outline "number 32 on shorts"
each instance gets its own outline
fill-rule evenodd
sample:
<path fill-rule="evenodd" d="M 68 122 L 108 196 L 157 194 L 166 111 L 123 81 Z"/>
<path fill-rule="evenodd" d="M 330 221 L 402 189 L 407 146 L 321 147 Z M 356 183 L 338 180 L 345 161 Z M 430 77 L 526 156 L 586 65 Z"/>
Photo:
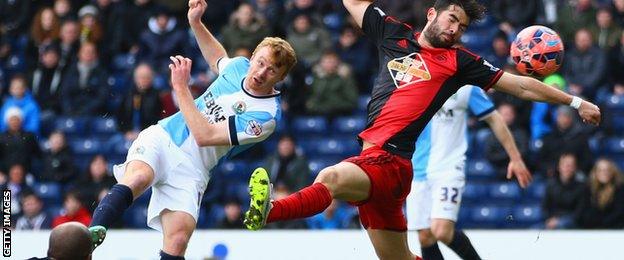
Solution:
<path fill-rule="evenodd" d="M 451 202 L 456 204 L 458 203 L 457 199 L 459 194 L 459 189 L 454 187 L 451 188 L 447 187 L 443 187 L 441 188 L 442 192 L 440 201 L 449 201 L 449 198 Z"/>

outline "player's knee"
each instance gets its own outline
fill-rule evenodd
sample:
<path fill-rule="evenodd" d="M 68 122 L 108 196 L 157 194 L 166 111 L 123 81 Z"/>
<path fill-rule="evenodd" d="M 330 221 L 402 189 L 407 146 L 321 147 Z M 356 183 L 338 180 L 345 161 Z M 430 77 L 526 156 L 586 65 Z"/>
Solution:
<path fill-rule="evenodd" d="M 427 247 L 432 245 L 437 242 L 437 240 L 432 233 L 430 229 L 428 229 L 418 230 L 419 240 L 422 247 Z"/>
<path fill-rule="evenodd" d="M 174 232 L 172 233 L 167 235 L 165 242 L 165 246 L 167 253 L 174 255 L 184 255 L 184 253 L 187 247 L 190 237 L 186 232 Z"/>
<path fill-rule="evenodd" d="M 314 182 L 317 183 L 321 183 L 325 185 L 333 196 L 335 195 L 335 192 L 340 185 L 340 182 L 338 174 L 334 166 L 329 166 L 331 167 L 327 167 L 320 171 L 316 178 Z"/>
<path fill-rule="evenodd" d="M 440 223 L 436 225 L 432 225 L 431 230 L 432 233 L 435 239 L 441 241 L 446 244 L 450 243 L 452 240 L 454 230 L 454 226 L 452 224 L 444 223 Z"/>
<path fill-rule="evenodd" d="M 140 162 L 133 162 L 135 161 L 129 163 L 120 183 L 121 183 L 127 186 L 132 190 L 135 197 L 142 193 L 146 189 L 150 186 L 154 178 L 154 174 L 152 169 L 147 164 Z"/>

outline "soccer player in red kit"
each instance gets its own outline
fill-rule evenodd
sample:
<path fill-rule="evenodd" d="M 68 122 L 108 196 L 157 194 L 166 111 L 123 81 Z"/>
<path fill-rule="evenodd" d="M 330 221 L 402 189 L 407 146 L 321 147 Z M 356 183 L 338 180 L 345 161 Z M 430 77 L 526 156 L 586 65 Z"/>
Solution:
<path fill-rule="evenodd" d="M 595 124 L 600 123 L 600 110 L 593 104 L 546 85 L 535 79 L 506 73 L 466 50 L 455 46 L 471 21 L 479 20 L 484 14 L 485 8 L 475 0 L 438 0 L 427 12 L 427 23 L 421 33 L 387 15 L 370 1 L 358 0 L 343 0 L 343 4 L 364 32 L 378 48 L 380 67 L 368 108 L 367 126 L 359 135 L 363 150 L 359 156 L 352 157 L 320 171 L 313 184 L 283 199 L 270 201 L 271 186 L 265 170 L 259 169 L 253 173 L 250 182 L 251 205 L 245 220 L 247 227 L 254 230 L 262 228 L 265 223 L 308 217 L 321 212 L 335 199 L 347 201 L 358 206 L 361 223 L 366 229 L 378 257 L 382 259 L 417 259 L 408 248 L 405 217 L 402 208 L 411 186 L 412 174 L 411 158 L 415 148 L 415 141 L 427 123 L 449 97 L 462 86 L 469 84 L 479 86 L 485 90 L 491 87 L 524 99 L 573 106 L 585 122 Z M 517 173 L 520 166 L 511 166 L 512 172 Z"/>

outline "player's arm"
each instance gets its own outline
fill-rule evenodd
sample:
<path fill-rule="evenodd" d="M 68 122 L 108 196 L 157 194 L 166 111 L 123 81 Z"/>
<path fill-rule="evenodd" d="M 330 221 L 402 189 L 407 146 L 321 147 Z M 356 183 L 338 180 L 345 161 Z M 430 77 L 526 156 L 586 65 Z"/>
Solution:
<path fill-rule="evenodd" d="M 194 33 L 202 55 L 209 65 L 212 71 L 218 74 L 219 72 L 217 62 L 222 58 L 227 58 L 227 54 L 224 48 L 210 32 L 201 21 L 201 18 L 207 6 L 206 0 L 189 0 L 189 10 L 187 14 L 190 26 Z"/>
<path fill-rule="evenodd" d="M 171 57 L 172 62 L 169 66 L 171 73 L 171 80 L 172 86 L 178 99 L 179 107 L 186 123 L 191 133 L 200 147 L 206 146 L 223 145 L 230 145 L 229 132 L 227 120 L 212 124 L 208 122 L 197 108 L 194 102 L 192 95 L 189 90 L 188 83 L 190 79 L 191 60 L 178 55 L 175 57 Z"/>
<path fill-rule="evenodd" d="M 590 123 L 596 125 L 600 124 L 601 118 L 600 109 L 595 105 L 589 102 L 568 94 L 556 88 L 551 87 L 533 78 L 524 76 L 520 76 L 504 72 L 494 86 L 495 89 L 505 92 L 523 99 L 528 100 L 564 105 L 569 105 L 577 109 L 579 114 L 584 122 Z"/>
<path fill-rule="evenodd" d="M 489 125 L 498 141 L 500 142 L 508 155 L 510 159 L 507 172 L 507 178 L 510 179 L 515 175 L 521 187 L 525 189 L 532 180 L 531 174 L 528 170 L 516 145 L 514 138 L 502 117 L 495 109 L 494 111 L 482 119 Z"/>
<path fill-rule="evenodd" d="M 347 10 L 354 19 L 360 28 L 362 28 L 363 21 L 364 15 L 368 7 L 368 6 L 372 4 L 372 1 L 360 0 L 342 0 L 343 4 Z"/>

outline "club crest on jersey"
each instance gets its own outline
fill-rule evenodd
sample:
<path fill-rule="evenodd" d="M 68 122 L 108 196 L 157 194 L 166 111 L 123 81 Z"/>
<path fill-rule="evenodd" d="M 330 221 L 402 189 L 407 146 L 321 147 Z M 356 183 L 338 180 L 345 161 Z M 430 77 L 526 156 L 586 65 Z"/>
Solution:
<path fill-rule="evenodd" d="M 242 101 L 236 101 L 232 106 L 233 111 L 237 114 L 241 114 L 245 112 L 246 110 L 246 104 Z"/>
<path fill-rule="evenodd" d="M 402 57 L 394 59 L 388 62 L 387 66 L 397 88 L 401 88 L 407 85 L 418 82 L 422 81 L 426 81 L 431 79 L 431 75 L 427 66 L 422 57 L 419 53 L 412 53 L 412 54 Z"/>
<path fill-rule="evenodd" d="M 250 120 L 249 122 L 248 120 L 247 126 L 245 129 L 245 133 L 252 136 L 259 136 L 262 132 L 262 125 L 256 121 L 254 120 Z"/>

